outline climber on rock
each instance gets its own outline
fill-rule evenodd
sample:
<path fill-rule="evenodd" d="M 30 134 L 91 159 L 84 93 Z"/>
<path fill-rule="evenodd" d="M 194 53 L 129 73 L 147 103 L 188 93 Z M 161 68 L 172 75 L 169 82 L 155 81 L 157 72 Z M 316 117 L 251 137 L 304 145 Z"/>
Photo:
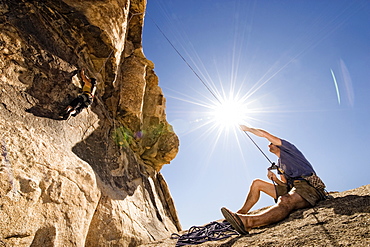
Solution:
<path fill-rule="evenodd" d="M 83 68 L 80 72 L 80 77 L 83 82 L 83 86 L 82 93 L 69 104 L 63 111 L 60 115 L 62 119 L 66 120 L 70 118 L 70 116 L 75 116 L 79 114 L 84 108 L 88 108 L 92 103 L 95 95 L 96 89 L 96 80 L 95 78 L 91 78 L 91 79 L 86 76 L 84 71 Z"/>
<path fill-rule="evenodd" d="M 293 210 L 315 206 L 318 201 L 326 198 L 325 185 L 316 174 L 312 166 L 300 151 L 292 144 L 271 134 L 264 130 L 260 129 L 251 128 L 244 125 L 240 125 L 241 130 L 249 132 L 257 136 L 266 138 L 270 142 L 269 147 L 269 151 L 278 157 L 278 165 L 273 164 L 268 170 L 267 177 L 273 181 L 272 183 L 258 179 L 253 181 L 245 202 L 243 206 L 235 213 L 223 207 L 221 211 L 226 220 L 241 234 L 248 234 L 248 231 L 256 227 L 272 224 L 282 220 L 288 216 Z M 248 215 L 249 210 L 256 204 L 259 199 L 261 191 L 274 198 L 277 203 L 262 213 L 255 215 Z M 277 169 L 277 172 L 280 176 L 280 180 L 271 169 Z"/>

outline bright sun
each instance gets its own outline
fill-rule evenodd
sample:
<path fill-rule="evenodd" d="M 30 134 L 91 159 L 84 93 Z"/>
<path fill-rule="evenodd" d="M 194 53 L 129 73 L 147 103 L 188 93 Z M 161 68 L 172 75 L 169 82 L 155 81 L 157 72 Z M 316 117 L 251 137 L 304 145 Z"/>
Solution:
<path fill-rule="evenodd" d="M 247 107 L 245 103 L 241 100 L 235 99 L 236 98 L 231 98 L 222 101 L 214 107 L 212 112 L 213 118 L 214 123 L 220 127 L 224 129 L 227 128 L 235 127 L 242 123 L 246 118 L 247 112 Z"/>

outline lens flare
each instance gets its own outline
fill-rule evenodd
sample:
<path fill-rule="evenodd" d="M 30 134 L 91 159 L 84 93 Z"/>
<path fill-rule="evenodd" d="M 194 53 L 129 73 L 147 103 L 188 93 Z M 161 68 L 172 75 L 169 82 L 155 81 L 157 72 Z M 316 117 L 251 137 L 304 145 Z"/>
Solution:
<path fill-rule="evenodd" d="M 248 109 L 246 105 L 242 100 L 235 98 L 229 98 L 214 106 L 212 110 L 213 122 L 221 128 L 224 129 L 233 128 L 231 127 L 236 127 L 245 120 L 247 112 Z"/>
<path fill-rule="evenodd" d="M 341 101 L 340 100 L 340 95 L 338 85 L 336 78 L 332 69 L 331 70 L 331 74 L 334 82 L 337 95 L 337 97 L 339 105 L 340 105 Z"/>

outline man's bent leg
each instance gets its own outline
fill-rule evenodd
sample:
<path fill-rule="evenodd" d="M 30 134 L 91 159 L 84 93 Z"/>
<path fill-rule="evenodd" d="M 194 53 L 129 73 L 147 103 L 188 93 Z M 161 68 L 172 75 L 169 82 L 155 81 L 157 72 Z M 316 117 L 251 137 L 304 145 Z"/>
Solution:
<path fill-rule="evenodd" d="M 238 210 L 237 213 L 242 214 L 247 214 L 252 207 L 256 204 L 260 197 L 260 193 L 261 191 L 269 195 L 274 198 L 276 194 L 274 185 L 273 184 L 259 179 L 255 179 L 252 183 L 248 194 L 245 202 L 241 209 Z"/>
<path fill-rule="evenodd" d="M 271 224 L 282 220 L 286 218 L 293 210 L 312 206 L 304 199 L 300 195 L 295 192 L 291 192 L 283 196 L 279 197 L 278 203 L 266 211 L 258 215 L 250 216 L 239 215 L 245 227 L 245 230 L 248 231 L 252 228 Z"/>

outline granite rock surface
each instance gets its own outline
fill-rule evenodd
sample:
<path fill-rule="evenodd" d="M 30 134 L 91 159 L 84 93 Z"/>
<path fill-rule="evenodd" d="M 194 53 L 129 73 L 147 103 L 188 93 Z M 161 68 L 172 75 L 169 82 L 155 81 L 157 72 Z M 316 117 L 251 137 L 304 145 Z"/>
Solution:
<path fill-rule="evenodd" d="M 182 230 L 168 186 L 160 172 L 163 165 L 170 163 L 178 152 L 179 140 L 166 120 L 165 107 L 166 102 L 154 71 L 154 64 L 145 58 L 141 43 L 142 32 L 146 0 L 42 0 L 36 1 L 16 0 L 0 0 L 0 138 L 1 144 L 0 169 L 0 246 L 136 246 L 167 237 L 172 233 Z M 60 112 L 81 93 L 83 86 L 78 72 L 84 68 L 87 76 L 97 78 L 97 92 L 93 104 L 78 115 L 67 120 L 59 119 Z"/>

